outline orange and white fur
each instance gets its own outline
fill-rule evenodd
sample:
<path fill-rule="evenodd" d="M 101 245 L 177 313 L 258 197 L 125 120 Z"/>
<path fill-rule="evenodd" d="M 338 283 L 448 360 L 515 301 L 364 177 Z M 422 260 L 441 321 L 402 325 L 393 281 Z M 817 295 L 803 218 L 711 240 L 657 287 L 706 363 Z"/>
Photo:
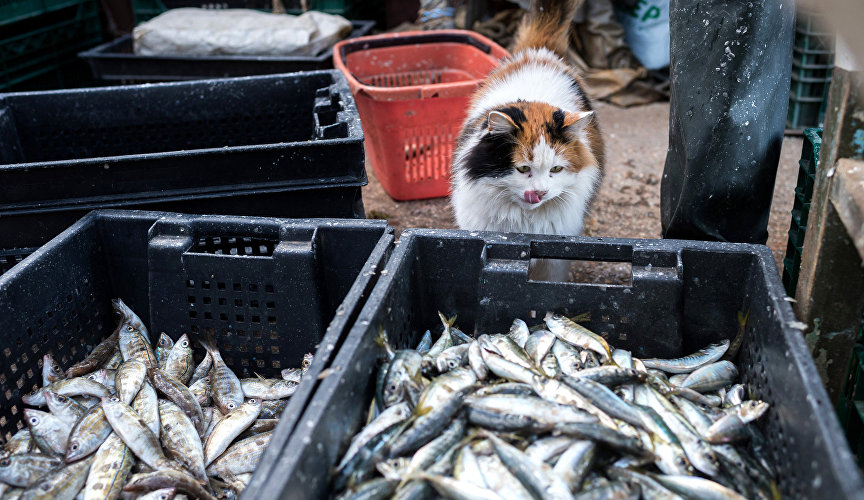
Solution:
<path fill-rule="evenodd" d="M 463 229 L 563 235 L 579 235 L 583 228 L 584 217 L 603 176 L 604 146 L 591 105 L 583 90 L 581 78 L 565 61 L 570 23 L 581 1 L 535 0 L 517 32 L 513 54 L 488 75 L 474 95 L 454 152 L 451 201 L 458 226 Z M 569 261 L 542 260 L 532 262 L 532 278 L 543 280 L 566 280 L 569 273 Z"/>

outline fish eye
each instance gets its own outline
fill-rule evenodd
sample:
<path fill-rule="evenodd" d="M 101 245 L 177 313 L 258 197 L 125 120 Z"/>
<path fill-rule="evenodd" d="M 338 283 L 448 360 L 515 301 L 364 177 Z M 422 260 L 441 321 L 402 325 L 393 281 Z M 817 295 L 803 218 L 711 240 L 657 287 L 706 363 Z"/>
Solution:
<path fill-rule="evenodd" d="M 110 400 L 110 401 L 115 402 L 119 402 L 120 400 L 120 399 L 116 397 L 112 397 Z"/>
<path fill-rule="evenodd" d="M 557 165 L 553 167 L 550 170 L 551 173 L 557 173 L 562 171 L 563 170 L 563 166 Z"/>
<path fill-rule="evenodd" d="M 39 422 L 39 418 L 37 417 L 31 417 L 29 420 L 29 422 L 33 425 L 37 425 Z"/>
<path fill-rule="evenodd" d="M 250 399 L 249 402 L 250 403 L 254 405 L 255 404 L 257 404 L 257 400 L 253 398 L 254 399 Z"/>
<path fill-rule="evenodd" d="M 188 342 L 186 341 L 184 341 L 181 343 L 182 347 L 186 347 L 188 346 Z"/>
<path fill-rule="evenodd" d="M 676 464 L 680 466 L 685 466 L 686 464 L 685 460 L 683 459 L 684 458 L 678 457 L 675 461 Z"/>
<path fill-rule="evenodd" d="M 76 442 L 76 444 L 72 444 L 70 447 L 70 450 L 75 451 L 79 448 L 79 446 Z"/>
<path fill-rule="evenodd" d="M 235 408 L 235 404 L 233 403 L 229 403 L 225 406 L 230 409 L 234 409 Z"/>
<path fill-rule="evenodd" d="M 130 325 L 131 326 L 127 326 L 126 329 L 127 332 L 133 332 L 134 330 L 134 328 Z"/>
<path fill-rule="evenodd" d="M 515 167 L 518 172 L 522 173 L 526 173 L 530 170 L 530 166 L 526 165 L 519 165 Z"/>
<path fill-rule="evenodd" d="M 0 467 L 6 467 L 10 465 L 11 461 L 7 458 L 6 459 L 0 460 Z"/>
<path fill-rule="evenodd" d="M 448 363 L 451 368 L 455 368 L 456 366 L 456 362 L 452 360 Z"/>
<path fill-rule="evenodd" d="M 395 384 L 391 384 L 388 388 L 391 390 L 389 391 L 393 391 L 395 392 L 398 388 Z"/>

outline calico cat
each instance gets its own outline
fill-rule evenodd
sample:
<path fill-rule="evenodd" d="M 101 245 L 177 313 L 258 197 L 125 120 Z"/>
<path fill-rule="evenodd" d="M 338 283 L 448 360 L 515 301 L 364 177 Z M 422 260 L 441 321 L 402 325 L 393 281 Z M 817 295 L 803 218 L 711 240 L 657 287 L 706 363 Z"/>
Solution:
<path fill-rule="evenodd" d="M 569 41 L 568 32 L 571 21 L 582 0 L 534 0 L 530 10 L 518 28 L 513 54 L 488 75 L 474 95 L 453 154 L 451 201 L 458 226 L 463 229 L 566 235 L 581 234 L 585 214 L 603 176 L 604 145 L 591 105 L 583 90 L 581 77 L 564 61 Z M 532 279 L 566 280 L 569 273 L 569 261 L 532 261 Z"/>

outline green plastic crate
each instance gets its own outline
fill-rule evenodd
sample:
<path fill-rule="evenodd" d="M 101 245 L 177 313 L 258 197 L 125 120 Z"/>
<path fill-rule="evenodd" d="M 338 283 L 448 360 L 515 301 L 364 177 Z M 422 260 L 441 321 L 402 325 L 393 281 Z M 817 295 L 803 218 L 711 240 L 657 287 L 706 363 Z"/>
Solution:
<path fill-rule="evenodd" d="M 847 440 L 860 465 L 864 459 L 864 317 L 862 317 L 862 323 L 857 342 L 854 347 L 847 376 L 836 408 L 839 421 L 845 432 Z"/>
<path fill-rule="evenodd" d="M 20 88 L 22 84 L 47 74 L 59 71 L 77 61 L 77 52 L 98 45 L 102 40 L 98 0 L 85 0 L 66 8 L 44 14 L 40 16 L 4 26 L 3 36 L 0 40 L 0 91 L 15 87 Z"/>
<path fill-rule="evenodd" d="M 804 130 L 805 138 L 799 163 L 799 173 L 796 187 L 794 193 L 794 200 L 789 231 L 782 278 L 788 296 L 794 296 L 800 270 L 801 256 L 815 179 L 816 170 L 820 154 L 822 130 L 821 128 L 809 128 Z"/>
<path fill-rule="evenodd" d="M 833 34 L 821 30 L 824 25 L 822 16 L 812 13 L 799 11 L 797 15 L 791 74 L 790 96 L 787 114 L 787 128 L 800 129 L 821 125 L 824 118 L 825 106 L 833 71 L 834 47 Z"/>
<path fill-rule="evenodd" d="M 83 0 L 0 0 L 0 26 L 5 26 L 22 20 L 39 16 L 54 11 L 80 4 Z"/>

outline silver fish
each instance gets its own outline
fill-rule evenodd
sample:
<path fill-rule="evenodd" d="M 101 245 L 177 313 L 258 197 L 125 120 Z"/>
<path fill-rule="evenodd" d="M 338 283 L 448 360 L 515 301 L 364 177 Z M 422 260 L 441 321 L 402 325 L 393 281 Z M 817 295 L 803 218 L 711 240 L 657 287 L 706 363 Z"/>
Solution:
<path fill-rule="evenodd" d="M 122 362 L 115 375 L 115 386 L 118 398 L 126 404 L 130 404 L 138 393 L 147 376 L 147 369 L 144 362 L 133 359 Z"/>
<path fill-rule="evenodd" d="M 207 341 L 201 341 L 201 345 L 205 348 L 210 355 L 213 361 L 213 366 L 210 373 L 212 389 L 212 396 L 216 405 L 222 413 L 229 413 L 239 407 L 243 402 L 244 395 L 240 381 L 234 373 L 224 362 L 219 352 L 214 345 Z"/>
<path fill-rule="evenodd" d="M 730 489 L 710 480 L 692 476 L 663 475 L 651 474 L 650 476 L 665 487 L 687 498 L 698 498 L 706 500 L 745 500 L 745 497 Z"/>
<path fill-rule="evenodd" d="M 768 403 L 761 401 L 754 401 L 750 400 L 729 409 L 726 414 L 707 429 L 704 436 L 707 441 L 711 443 L 728 443 L 746 439 L 748 436 L 745 429 L 748 424 L 760 418 L 767 411 L 769 407 Z"/>
<path fill-rule="evenodd" d="M 120 326 L 131 326 L 142 334 L 149 345 L 150 343 L 150 339 L 149 332 L 139 317 L 126 305 L 122 299 L 119 298 L 112 300 L 112 306 L 117 314 L 121 315 Z"/>
<path fill-rule="evenodd" d="M 567 485 L 571 492 L 578 491 L 581 487 L 582 482 L 593 465 L 597 447 L 595 443 L 591 441 L 580 440 L 572 443 L 561 455 L 554 466 L 553 470 Z"/>
<path fill-rule="evenodd" d="M 517 318 L 513 322 L 508 333 L 511 339 L 520 347 L 524 349 L 527 341 L 530 335 L 529 329 L 526 323 L 522 320 Z"/>
<path fill-rule="evenodd" d="M 104 442 L 112 432 L 112 428 L 105 415 L 101 405 L 95 405 L 89 409 L 73 427 L 70 434 L 65 453 L 65 462 L 70 463 L 79 460 L 95 452 Z"/>
<path fill-rule="evenodd" d="M 602 357 L 602 361 L 614 363 L 609 345 L 603 338 L 579 324 L 562 315 L 548 313 L 544 318 L 544 321 L 551 332 L 558 338 L 575 346 L 593 351 Z"/>
<path fill-rule="evenodd" d="M 207 352 L 201 362 L 197 365 L 189 382 L 191 384 L 193 384 L 202 378 L 208 375 L 212 367 L 212 358 L 209 352 Z"/>
<path fill-rule="evenodd" d="M 195 478 L 201 481 L 207 481 L 207 475 L 205 471 L 203 445 L 194 424 L 180 408 L 171 401 L 159 401 L 158 407 L 161 427 L 160 438 L 164 448 L 173 459 L 184 466 Z"/>
<path fill-rule="evenodd" d="M 86 411 L 86 408 L 71 398 L 56 394 L 50 391 L 46 391 L 45 395 L 47 405 L 51 413 L 62 421 L 71 429 Z"/>
<path fill-rule="evenodd" d="M 681 383 L 681 387 L 690 389 L 702 393 L 714 391 L 732 383 L 738 376 L 738 371 L 734 364 L 728 361 L 720 361 L 702 367 L 696 370 L 692 373 Z"/>
<path fill-rule="evenodd" d="M 83 395 L 99 397 L 105 397 L 110 396 L 111 392 L 107 387 L 85 377 L 74 377 L 60 380 L 49 386 L 40 388 L 33 392 L 22 397 L 22 400 L 25 404 L 33 406 L 45 406 L 47 403 L 45 399 L 45 391 L 50 391 L 63 396 L 76 396 Z"/>
<path fill-rule="evenodd" d="M 243 392 L 245 398 L 256 398 L 262 400 L 270 400 L 283 399 L 291 396 L 297 389 L 299 383 L 282 379 L 249 378 L 240 380 Z"/>
<path fill-rule="evenodd" d="M 174 345 L 174 342 L 165 332 L 161 332 L 157 345 L 154 351 L 159 368 L 164 368 L 169 354 Z"/>
<path fill-rule="evenodd" d="M 11 455 L 0 458 L 0 482 L 19 487 L 26 488 L 30 486 L 53 469 L 62 465 L 62 460 L 54 456 L 34 453 L 35 454 L 17 455 Z"/>
<path fill-rule="evenodd" d="M 0 455 L 4 452 L 11 454 L 20 454 L 28 452 L 32 447 L 33 443 L 29 429 L 25 428 L 15 433 L 5 444 L 3 450 L 0 450 Z"/>
<path fill-rule="evenodd" d="M 119 330 L 119 346 L 124 361 L 135 360 L 141 361 L 148 368 L 158 366 L 153 350 L 145 333 L 129 324 Z"/>
<path fill-rule="evenodd" d="M 646 367 L 661 370 L 668 373 L 689 373 L 703 366 L 711 364 L 720 359 L 729 347 L 730 342 L 728 339 L 716 344 L 712 344 L 689 355 L 680 358 L 672 359 L 643 359 L 642 362 Z"/>
<path fill-rule="evenodd" d="M 551 467 L 541 462 L 534 461 L 517 448 L 507 443 L 494 434 L 486 431 L 483 435 L 492 442 L 495 451 L 512 474 L 517 477 L 527 489 L 539 499 L 555 499 L 562 500 L 573 498 L 569 488 L 565 482 L 555 473 Z"/>
<path fill-rule="evenodd" d="M 50 455 L 57 456 L 62 456 L 65 452 L 71 430 L 71 427 L 60 419 L 52 414 L 32 409 L 24 408 L 25 419 L 35 443 L 42 451 Z"/>
<path fill-rule="evenodd" d="M 236 475 L 254 471 L 257 467 L 269 442 L 272 437 L 272 432 L 266 432 L 234 443 L 223 453 L 206 468 L 208 475 L 224 477 L 229 474 Z"/>
<path fill-rule="evenodd" d="M 85 459 L 56 469 L 40 479 L 23 492 L 20 498 L 22 500 L 74 500 L 86 482 L 89 469 L 93 461 L 93 457 Z"/>
<path fill-rule="evenodd" d="M 254 399 L 250 399 L 219 421 L 209 435 L 204 446 L 204 460 L 205 466 L 209 465 L 224 452 L 233 441 L 238 436 L 257 419 L 261 411 L 261 404 L 260 400 Z"/>
<path fill-rule="evenodd" d="M 160 422 L 158 408 L 158 396 L 156 391 L 147 380 L 142 385 L 136 397 L 132 402 L 131 406 L 136 413 L 153 433 L 158 436 L 160 432 Z"/>
<path fill-rule="evenodd" d="M 190 386 L 189 389 L 198 402 L 203 408 L 209 405 L 212 399 L 212 388 L 210 376 L 207 376 L 200 379 Z"/>
<path fill-rule="evenodd" d="M 106 416 L 114 431 L 133 452 L 139 459 L 150 467 L 157 470 L 171 466 L 163 453 L 158 437 L 150 430 L 142 419 L 136 414 L 132 408 L 116 398 L 103 398 L 101 403 Z"/>
<path fill-rule="evenodd" d="M 43 381 L 43 386 L 47 386 L 59 380 L 66 378 L 66 375 L 50 354 L 43 355 L 42 375 Z"/>
<path fill-rule="evenodd" d="M 541 361 L 552 348 L 556 339 L 555 335 L 545 329 L 541 329 L 531 334 L 526 341 L 525 346 L 525 350 L 529 355 L 535 366 L 540 366 Z"/>
<path fill-rule="evenodd" d="M 193 375 L 195 368 L 191 344 L 187 335 L 183 334 L 174 345 L 167 356 L 164 369 L 166 373 L 178 379 L 184 384 L 188 384 Z"/>
<path fill-rule="evenodd" d="M 132 452 L 123 442 L 117 434 L 112 434 L 102 444 L 96 452 L 84 486 L 83 495 L 83 500 L 116 500 L 120 495 L 123 486 L 134 462 L 134 456 Z"/>

